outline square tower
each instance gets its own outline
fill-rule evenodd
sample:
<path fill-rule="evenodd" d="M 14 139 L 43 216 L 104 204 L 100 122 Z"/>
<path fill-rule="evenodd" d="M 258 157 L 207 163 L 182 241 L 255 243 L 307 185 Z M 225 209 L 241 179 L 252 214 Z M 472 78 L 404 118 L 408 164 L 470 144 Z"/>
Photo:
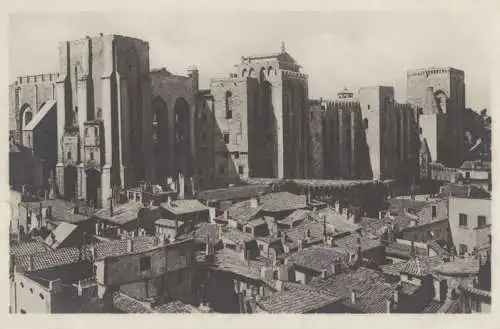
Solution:
<path fill-rule="evenodd" d="M 59 45 L 60 73 L 57 83 L 57 108 L 58 156 L 56 176 L 59 195 L 67 199 L 85 200 L 98 207 L 108 206 L 113 189 L 125 188 L 151 178 L 150 166 L 152 155 L 152 114 L 150 108 L 151 93 L 149 75 L 149 46 L 147 42 L 137 39 L 115 35 L 97 36 L 78 40 L 63 42 Z"/>
<path fill-rule="evenodd" d="M 439 110 L 439 114 L 443 114 L 445 123 L 439 126 L 446 130 L 436 134 L 446 136 L 445 147 L 441 148 L 444 151 L 448 151 L 447 156 L 437 154 L 436 158 L 443 162 L 444 165 L 451 166 L 457 166 L 461 165 L 463 158 L 464 139 L 463 128 L 463 117 L 465 109 L 465 91 L 464 72 L 460 70 L 448 67 L 435 68 L 433 67 L 407 71 L 407 102 L 421 109 L 419 113 L 424 114 L 423 110 L 428 100 L 428 93 L 431 89 Z M 424 120 L 425 123 L 430 120 Z"/>

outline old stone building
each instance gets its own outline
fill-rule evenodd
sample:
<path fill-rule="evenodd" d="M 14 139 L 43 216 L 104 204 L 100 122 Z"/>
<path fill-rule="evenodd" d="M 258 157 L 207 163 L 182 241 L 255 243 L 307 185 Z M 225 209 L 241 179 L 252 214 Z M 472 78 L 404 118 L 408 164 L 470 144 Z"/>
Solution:
<path fill-rule="evenodd" d="M 400 104 L 394 101 L 394 87 L 361 87 L 357 96 L 346 90 L 339 92 L 336 100 L 328 100 L 312 101 L 310 108 L 310 130 L 313 137 L 311 143 L 311 151 L 319 149 L 317 144 L 323 144 L 322 153 L 311 152 L 310 156 L 311 170 L 311 177 L 337 179 L 376 179 L 381 180 L 394 178 L 409 179 L 415 174 L 416 166 L 417 144 L 414 139 L 417 130 L 413 108 L 408 104 Z"/>
<path fill-rule="evenodd" d="M 419 108 L 419 123 L 421 130 L 421 139 L 426 141 L 433 162 L 440 162 L 447 166 L 453 166 L 458 167 L 463 162 L 464 146 L 463 120 L 465 109 L 465 93 L 464 72 L 458 69 L 441 67 L 437 68 L 433 67 L 407 71 L 407 102 Z"/>
<path fill-rule="evenodd" d="M 187 76 L 174 75 L 165 69 L 149 70 L 149 42 L 125 36 L 102 35 L 59 43 L 59 73 L 20 77 L 10 87 L 10 134 L 15 143 L 29 150 L 38 161 L 43 163 L 43 175 L 32 188 L 36 191 L 45 187 L 50 179 L 56 179 L 58 196 L 71 200 L 84 200 L 98 207 L 105 207 L 116 191 L 139 185 L 142 180 L 164 185 L 173 177 L 182 176 L 186 185 L 192 181 L 191 177 L 202 180 L 192 166 L 196 152 L 195 118 L 198 104 L 198 69 L 190 68 Z M 17 181 L 27 181 L 21 178 Z"/>
<path fill-rule="evenodd" d="M 281 52 L 267 55 L 243 57 L 240 64 L 236 65 L 236 72 L 228 78 L 211 80 L 210 90 L 213 101 L 215 123 L 214 128 L 214 149 L 215 180 L 225 183 L 233 182 L 240 178 L 255 177 L 300 178 L 306 177 L 308 160 L 308 76 L 300 72 L 300 67 L 282 46 Z"/>

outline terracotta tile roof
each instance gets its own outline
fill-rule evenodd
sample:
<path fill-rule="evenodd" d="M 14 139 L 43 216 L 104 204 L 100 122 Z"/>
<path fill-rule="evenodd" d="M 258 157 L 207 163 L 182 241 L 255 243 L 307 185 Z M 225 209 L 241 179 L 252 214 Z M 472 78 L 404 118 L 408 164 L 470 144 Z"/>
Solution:
<path fill-rule="evenodd" d="M 198 199 L 215 202 L 234 200 L 250 199 L 261 195 L 267 192 L 269 188 L 267 184 L 263 185 L 246 185 L 212 190 L 200 191 L 197 196 Z"/>
<path fill-rule="evenodd" d="M 302 209 L 307 207 L 307 200 L 306 195 L 298 195 L 287 192 L 278 192 L 276 193 L 272 193 L 261 196 L 260 199 L 262 206 L 262 210 L 268 212 L 278 212 L 290 210 Z"/>
<path fill-rule="evenodd" d="M 118 312 L 129 313 L 153 313 L 150 307 L 145 303 L 139 301 L 121 292 L 118 292 L 113 295 L 113 304 L 114 308 L 118 310 Z"/>
<path fill-rule="evenodd" d="M 291 313 L 300 314 L 312 312 L 334 303 L 339 299 L 326 294 L 322 294 L 315 290 L 306 288 L 304 289 L 293 289 L 289 290 L 285 289 L 284 291 L 272 294 L 269 296 L 262 297 L 256 304 L 269 313 Z"/>
<path fill-rule="evenodd" d="M 278 221 L 279 224 L 289 225 L 293 225 L 300 221 L 307 219 L 308 217 L 311 213 L 311 211 L 302 209 L 297 209 L 299 210 L 296 210 L 288 216 Z"/>
<path fill-rule="evenodd" d="M 184 199 L 180 200 L 172 200 L 169 205 L 168 202 L 161 203 L 161 207 L 176 215 L 200 212 L 204 211 L 208 211 L 209 208 L 201 203 L 201 202 L 195 199 Z"/>
<path fill-rule="evenodd" d="M 445 304 L 434 300 L 431 300 L 422 311 L 421 313 L 438 313 L 439 309 Z"/>
<path fill-rule="evenodd" d="M 435 251 L 437 255 L 442 256 L 449 256 L 450 254 L 450 252 L 440 245 L 438 241 L 435 240 L 427 242 L 428 247 L 434 251 Z"/>
<path fill-rule="evenodd" d="M 404 281 L 400 283 L 401 290 L 401 294 L 402 293 L 406 295 L 412 295 L 416 293 L 420 288 L 420 286 Z"/>
<path fill-rule="evenodd" d="M 470 294 L 471 294 L 488 298 L 492 299 L 491 298 L 491 291 L 485 290 L 484 290 L 467 285 L 462 284 L 458 287 L 462 290 Z"/>
<path fill-rule="evenodd" d="M 388 200 L 389 204 L 389 210 L 391 214 L 396 215 L 404 215 L 404 209 L 411 213 L 415 214 L 420 210 L 427 205 L 427 201 L 414 200 L 410 198 L 393 198 Z"/>
<path fill-rule="evenodd" d="M 340 298 L 342 303 L 350 307 L 356 308 L 364 312 L 377 313 L 386 311 L 386 300 L 393 296 L 394 288 L 385 283 L 383 273 L 363 267 L 345 271 L 333 276 L 327 277 L 326 279 L 318 278 L 311 279 L 310 287 L 311 286 L 335 297 Z M 351 291 L 356 290 L 356 304 L 351 304 Z"/>
<path fill-rule="evenodd" d="M 437 313 L 450 313 L 454 314 L 461 313 L 460 308 L 460 302 L 457 298 L 457 300 L 453 300 L 447 299 L 439 309 Z"/>
<path fill-rule="evenodd" d="M 252 203 L 251 199 L 246 201 L 239 202 L 232 205 L 227 209 L 228 213 L 228 218 L 232 219 L 241 223 L 245 223 L 253 218 L 258 215 L 262 207 L 262 206 L 257 205 L 257 207 L 252 207 Z"/>
<path fill-rule="evenodd" d="M 335 261 L 340 261 L 346 256 L 346 252 L 338 248 L 322 247 L 311 247 L 298 252 L 290 256 L 290 260 L 295 264 L 308 269 L 313 270 L 320 273 L 325 270 L 327 274 L 332 274 L 332 267 L 335 263 Z"/>
<path fill-rule="evenodd" d="M 45 243 L 39 242 L 24 242 L 16 244 L 10 246 L 10 254 L 16 257 L 26 255 L 31 255 L 40 253 L 44 253 L 51 250 Z"/>
<path fill-rule="evenodd" d="M 212 241 L 219 239 L 218 234 L 218 228 L 217 224 L 207 223 L 201 223 L 195 228 L 194 232 L 194 236 L 197 241 L 206 242 L 208 237 L 209 238 L 211 242 Z M 187 234 L 186 237 L 187 237 L 192 234 Z"/>
<path fill-rule="evenodd" d="M 310 243 L 318 242 L 323 240 L 324 232 L 325 228 L 323 224 L 318 222 L 314 220 L 305 220 L 297 226 L 290 229 L 285 229 L 281 230 L 281 234 L 285 234 L 287 242 L 292 242 L 292 245 L 296 245 L 299 240 L 305 240 L 308 230 L 310 235 L 309 242 Z M 326 229 L 326 234 L 334 234 L 333 230 L 327 226 Z"/>
<path fill-rule="evenodd" d="M 251 234 L 246 233 L 234 228 L 227 227 L 223 229 L 222 235 L 222 239 L 224 240 L 228 240 L 237 243 L 242 243 L 249 242 L 255 239 Z"/>
<path fill-rule="evenodd" d="M 404 261 L 406 262 L 400 262 L 381 266 L 381 270 L 385 275 L 399 276 L 404 270 L 409 261 Z M 418 258 L 423 259 L 425 258 L 425 262 L 427 263 L 429 268 L 432 269 L 440 264 L 444 263 L 443 257 L 439 256 L 433 256 L 431 257 L 427 256 L 423 256 Z"/>
<path fill-rule="evenodd" d="M 75 263 L 91 259 L 91 247 L 87 245 L 80 248 L 63 248 L 52 251 L 32 255 L 33 259 L 33 271 L 51 268 Z M 95 253 L 95 260 L 111 257 L 116 257 L 129 254 L 135 254 L 145 252 L 156 248 L 160 248 L 160 245 L 155 245 L 155 237 L 143 236 L 145 237 L 137 237 L 133 239 L 133 251 L 128 253 L 128 240 L 115 240 L 98 243 L 94 245 Z M 21 266 L 28 270 L 30 259 L 31 258 L 27 255 L 16 258 L 16 264 Z M 187 242 L 189 239 L 186 240 L 168 244 L 172 246 Z"/>
<path fill-rule="evenodd" d="M 333 243 L 336 246 L 350 252 L 356 252 L 358 249 L 358 241 L 360 242 L 361 250 L 364 251 L 373 249 L 382 246 L 382 245 L 379 239 L 372 239 L 368 237 L 362 236 L 357 233 L 353 233 L 339 237 L 334 237 Z"/>
<path fill-rule="evenodd" d="M 192 308 L 187 305 L 183 303 L 180 301 L 173 301 L 166 303 L 155 306 L 152 308 L 155 313 L 192 313 Z"/>
<path fill-rule="evenodd" d="M 319 210 L 312 215 L 322 223 L 324 215 L 327 225 L 331 225 L 335 230 L 340 232 L 355 231 L 361 228 L 361 226 L 348 220 L 341 214 L 330 208 L 326 208 Z"/>
<path fill-rule="evenodd" d="M 409 260 L 402 269 L 401 272 L 407 274 L 414 276 L 423 277 L 427 275 L 431 274 L 431 268 L 432 270 L 431 264 L 427 261 L 427 257 L 423 258 L 418 257 L 414 257 Z"/>
<path fill-rule="evenodd" d="M 139 210 L 145 207 L 141 203 L 132 201 L 122 204 L 118 204 L 114 207 L 113 211 L 113 215 L 112 217 L 109 208 L 102 209 L 96 212 L 94 216 L 98 218 L 106 220 L 118 225 L 123 225 L 135 220 L 138 218 Z"/>
<path fill-rule="evenodd" d="M 52 200 L 48 200 L 25 202 L 21 203 L 26 207 L 33 210 L 38 211 L 41 202 L 43 208 L 47 208 L 49 205 L 52 206 L 52 221 L 65 222 L 76 224 L 89 220 L 89 216 L 82 214 L 74 214 L 74 205 L 73 203 L 58 199 L 54 199 Z"/>
<path fill-rule="evenodd" d="M 265 220 L 262 218 L 256 218 L 251 220 L 245 224 L 247 226 L 254 227 L 267 224 Z"/>
<path fill-rule="evenodd" d="M 45 239 L 45 243 L 53 249 L 55 249 L 59 247 L 78 227 L 75 225 L 68 223 L 64 222 L 60 224 L 59 224 L 53 232 Z"/>
<path fill-rule="evenodd" d="M 433 270 L 439 274 L 446 275 L 471 275 L 479 273 L 479 259 L 472 257 L 468 257 L 466 258 L 457 258 L 453 261 L 445 262 L 439 265 L 434 267 Z"/>

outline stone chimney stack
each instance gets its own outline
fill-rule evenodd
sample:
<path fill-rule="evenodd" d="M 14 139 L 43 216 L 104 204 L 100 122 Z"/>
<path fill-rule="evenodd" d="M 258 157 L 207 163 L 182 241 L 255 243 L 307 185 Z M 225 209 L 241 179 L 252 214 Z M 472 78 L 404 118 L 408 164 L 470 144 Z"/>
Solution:
<path fill-rule="evenodd" d="M 33 271 L 34 269 L 34 259 L 33 255 L 29 255 L 28 271 Z"/>
<path fill-rule="evenodd" d="M 133 252 L 133 241 L 134 243 L 133 239 L 128 239 L 127 242 L 127 250 L 129 253 Z"/>
<path fill-rule="evenodd" d="M 184 199 L 185 191 L 185 186 L 184 177 L 182 173 L 179 173 L 178 178 L 178 186 L 179 184 L 178 191 L 178 198 L 180 199 Z"/>
<path fill-rule="evenodd" d="M 357 293 L 353 288 L 351 291 L 351 304 L 356 304 L 357 302 Z"/>
<path fill-rule="evenodd" d="M 392 301 L 390 299 L 386 299 L 386 313 L 391 313 L 392 311 Z"/>

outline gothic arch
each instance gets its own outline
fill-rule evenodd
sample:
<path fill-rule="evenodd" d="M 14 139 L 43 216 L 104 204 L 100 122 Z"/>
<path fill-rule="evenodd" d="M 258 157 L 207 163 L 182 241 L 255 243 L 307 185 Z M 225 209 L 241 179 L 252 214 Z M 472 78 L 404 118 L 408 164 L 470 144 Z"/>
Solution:
<path fill-rule="evenodd" d="M 436 100 L 442 113 L 446 113 L 447 109 L 447 103 L 448 97 L 446 93 L 443 90 L 439 89 L 434 94 Z"/>
<path fill-rule="evenodd" d="M 272 65 L 271 67 L 270 65 L 267 70 L 267 75 L 268 77 L 271 76 L 273 69 Z"/>
<path fill-rule="evenodd" d="M 99 208 L 99 197 L 101 186 L 101 174 L 98 170 L 94 169 L 88 169 L 86 172 L 86 200 L 90 203 Z"/>
<path fill-rule="evenodd" d="M 250 77 L 254 77 L 255 71 L 253 68 L 250 68 L 248 75 Z"/>
<path fill-rule="evenodd" d="M 72 200 L 76 199 L 77 195 L 76 196 L 77 188 L 77 169 L 75 166 L 69 165 L 65 167 L 64 172 L 64 198 L 67 200 Z"/>
<path fill-rule="evenodd" d="M 21 128 L 24 128 L 27 124 L 28 126 L 29 122 L 33 119 L 33 111 L 31 107 L 28 103 L 25 103 L 21 108 L 20 112 Z"/>
<path fill-rule="evenodd" d="M 232 97 L 232 92 L 228 90 L 225 94 L 225 117 L 229 119 L 232 118 Z"/>
<path fill-rule="evenodd" d="M 259 80 L 261 83 L 265 81 L 266 81 L 266 69 L 263 67 L 262 67 L 259 72 Z"/>
<path fill-rule="evenodd" d="M 190 110 L 188 102 L 182 97 L 179 97 L 174 104 L 174 166 L 175 174 L 182 172 L 185 176 L 189 174 L 189 169 L 191 145 L 191 137 Z"/>
<path fill-rule="evenodd" d="M 242 71 L 241 76 L 244 77 L 245 77 L 246 73 L 247 75 L 247 70 L 245 67 Z"/>

